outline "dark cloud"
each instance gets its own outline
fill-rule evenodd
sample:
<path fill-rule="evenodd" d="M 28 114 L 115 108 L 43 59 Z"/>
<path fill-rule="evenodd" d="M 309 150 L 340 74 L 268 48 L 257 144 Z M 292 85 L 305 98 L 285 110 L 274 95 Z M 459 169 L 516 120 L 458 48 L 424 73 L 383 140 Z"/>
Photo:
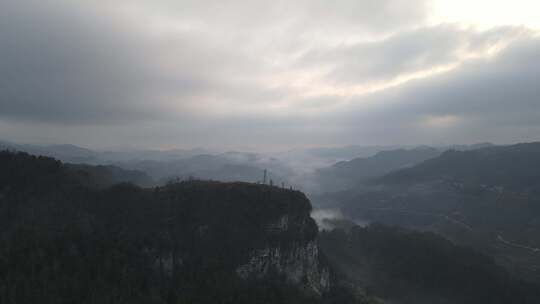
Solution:
<path fill-rule="evenodd" d="M 145 81 L 145 72 L 137 62 L 141 57 L 130 45 L 129 38 L 114 32 L 113 22 L 90 11 L 85 11 L 66 2 L 52 1 L 8 1 L 0 5 L 0 50 L 1 66 L 0 83 L 2 98 L 0 98 L 1 116 L 15 119 L 60 122 L 96 122 L 120 119 L 125 115 L 127 120 L 144 114 L 139 108 L 141 100 L 133 100 L 132 92 L 141 90 L 141 86 Z"/>
<path fill-rule="evenodd" d="M 167 115 L 168 103 L 189 99 L 200 92 L 206 91 L 215 81 L 207 72 L 227 57 L 211 56 L 212 50 L 197 41 L 197 37 L 191 34 L 174 37 L 166 41 L 156 39 L 144 33 L 139 33 L 123 24 L 109 11 L 98 10 L 98 6 L 61 1 L 49 0 L 45 1 L 13 1 L 0 4 L 0 53 L 1 63 L 0 86 L 1 90 L 0 107 L 0 117 L 6 119 L 58 123 L 62 124 L 121 123 L 160 118 Z M 180 59 L 171 60 L 173 56 Z"/>
<path fill-rule="evenodd" d="M 513 142 L 519 140 L 536 140 L 540 139 L 537 135 L 533 135 L 533 130 L 540 130 L 540 89 L 537 84 L 540 71 L 540 64 L 536 58 L 540 50 L 540 39 L 532 37 L 520 39 L 495 57 L 470 60 L 454 71 L 417 81 L 373 95 L 363 100 L 355 100 L 359 103 L 367 103 L 371 106 L 350 106 L 345 113 L 334 114 L 341 120 L 345 120 L 351 123 L 349 130 L 367 141 L 373 141 L 381 135 L 385 141 L 395 142 L 462 141 L 472 142 L 486 139 L 502 142 Z"/>

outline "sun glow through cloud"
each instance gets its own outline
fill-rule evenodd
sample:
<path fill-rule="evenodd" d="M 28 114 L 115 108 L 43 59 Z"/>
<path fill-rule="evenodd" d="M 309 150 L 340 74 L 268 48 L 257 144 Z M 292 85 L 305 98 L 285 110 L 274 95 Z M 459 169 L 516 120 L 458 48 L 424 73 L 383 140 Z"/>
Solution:
<path fill-rule="evenodd" d="M 540 29 L 540 2 L 536 0 L 434 0 L 432 4 L 432 13 L 430 17 L 430 22 L 435 23 L 447 22 L 458 23 L 475 26 L 485 29 L 505 25 L 512 25 L 523 26 L 531 28 Z"/>

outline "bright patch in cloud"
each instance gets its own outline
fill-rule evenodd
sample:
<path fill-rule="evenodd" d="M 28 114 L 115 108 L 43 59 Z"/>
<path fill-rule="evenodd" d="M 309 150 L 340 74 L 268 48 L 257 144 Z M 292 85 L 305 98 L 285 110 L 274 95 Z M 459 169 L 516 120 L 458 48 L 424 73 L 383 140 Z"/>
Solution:
<path fill-rule="evenodd" d="M 532 28 L 540 29 L 540 2 L 536 0 L 434 0 L 432 4 L 432 14 L 430 18 L 430 22 L 435 23 L 447 22 L 458 23 L 475 26 L 485 29 L 505 25 L 509 25 L 524 26 Z"/>

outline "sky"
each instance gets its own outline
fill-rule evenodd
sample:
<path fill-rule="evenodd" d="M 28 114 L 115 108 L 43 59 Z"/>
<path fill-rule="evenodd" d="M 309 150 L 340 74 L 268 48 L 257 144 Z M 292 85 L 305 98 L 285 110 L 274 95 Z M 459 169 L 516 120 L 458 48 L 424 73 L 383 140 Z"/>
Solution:
<path fill-rule="evenodd" d="M 483 142 L 510 143 L 540 140 L 540 2 L 533 0 L 492 1 L 482 0 L 272 0 L 189 1 L 179 0 L 124 0 L 106 1 L 84 0 L 1 0 L 0 5 L 0 139 L 28 143 L 68 143 L 99 149 L 147 148 L 160 149 L 197 147 L 260 150 L 273 150 L 321 146 L 360 145 L 435 145 Z"/>

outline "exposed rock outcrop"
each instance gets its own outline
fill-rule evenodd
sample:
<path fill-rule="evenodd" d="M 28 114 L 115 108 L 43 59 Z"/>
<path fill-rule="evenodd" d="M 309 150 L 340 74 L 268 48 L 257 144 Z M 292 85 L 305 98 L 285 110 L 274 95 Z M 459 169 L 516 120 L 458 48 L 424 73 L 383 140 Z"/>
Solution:
<path fill-rule="evenodd" d="M 262 278 L 273 270 L 285 275 L 288 281 L 293 284 L 297 284 L 307 291 L 313 292 L 319 295 L 328 290 L 330 286 L 330 276 L 329 269 L 321 264 L 319 253 L 319 249 L 316 243 L 313 241 L 306 244 L 295 244 L 288 248 L 284 249 L 280 247 L 267 247 L 263 249 L 256 250 L 253 254 L 248 263 L 239 266 L 236 271 L 241 277 L 246 279 L 253 275 L 259 278 Z"/>
<path fill-rule="evenodd" d="M 185 206 L 191 212 L 197 214 L 199 208 L 207 203 L 212 205 L 207 216 L 191 223 L 189 220 L 175 219 L 183 226 L 182 231 L 195 231 L 197 246 L 212 248 L 216 245 L 215 241 L 225 245 L 212 254 L 219 256 L 219 251 L 227 252 L 235 257 L 231 265 L 238 276 L 243 279 L 257 279 L 262 280 L 276 274 L 285 278 L 288 283 L 312 294 L 321 295 L 330 289 L 330 271 L 323 261 L 316 241 L 317 229 L 316 223 L 310 216 L 311 206 L 305 195 L 300 192 L 281 189 L 276 187 L 239 183 L 191 182 L 176 186 L 183 187 L 182 191 L 198 197 L 193 205 Z M 179 251 L 179 259 L 190 261 L 189 252 Z M 206 200 L 210 196 L 216 198 L 211 202 Z M 203 226 L 205 233 L 200 233 Z M 230 219 L 224 223 L 223 218 Z M 220 239 L 214 239 L 218 234 Z M 178 193 L 178 189 L 171 191 Z"/>

